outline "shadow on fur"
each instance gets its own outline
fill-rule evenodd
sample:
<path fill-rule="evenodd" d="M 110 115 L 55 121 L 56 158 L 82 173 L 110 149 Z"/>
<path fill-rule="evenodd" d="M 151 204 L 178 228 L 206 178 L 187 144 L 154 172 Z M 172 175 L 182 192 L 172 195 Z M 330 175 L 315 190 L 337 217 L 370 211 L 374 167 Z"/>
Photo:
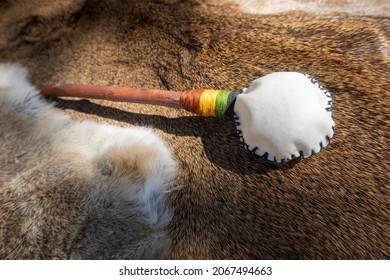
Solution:
<path fill-rule="evenodd" d="M 302 159 L 296 159 L 284 164 L 276 164 L 263 159 L 247 152 L 237 137 L 235 127 L 231 119 L 208 118 L 196 116 L 182 116 L 175 118 L 169 118 L 164 116 L 134 113 L 84 100 L 74 100 L 54 98 L 57 108 L 75 110 L 83 113 L 95 115 L 105 118 L 113 119 L 119 122 L 148 126 L 152 126 L 169 134 L 173 134 L 177 136 L 187 136 L 200 137 L 202 141 L 202 146 L 208 159 L 212 162 L 230 171 L 240 174 L 247 175 L 255 173 L 260 173 L 265 174 L 273 170 L 289 170 Z M 235 158 L 245 159 L 248 164 L 253 161 L 252 168 L 243 169 L 241 165 L 237 165 Z M 204 130 L 204 127 L 214 127 L 212 133 Z M 232 159 L 228 162 L 226 158 Z"/>

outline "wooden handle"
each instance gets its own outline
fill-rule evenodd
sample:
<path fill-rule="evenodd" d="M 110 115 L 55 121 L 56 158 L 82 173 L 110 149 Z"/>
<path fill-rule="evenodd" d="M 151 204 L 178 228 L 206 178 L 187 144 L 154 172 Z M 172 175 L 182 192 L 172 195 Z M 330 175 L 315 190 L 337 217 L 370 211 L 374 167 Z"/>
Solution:
<path fill-rule="evenodd" d="M 182 92 L 169 91 L 152 89 L 138 88 L 128 88 L 112 86 L 81 85 L 71 85 L 63 84 L 65 85 L 53 86 L 44 86 L 40 87 L 41 93 L 46 96 L 57 97 L 63 96 L 70 97 L 101 99 L 113 101 L 127 102 L 147 104 L 167 106 L 165 107 L 181 108 L 180 99 Z"/>

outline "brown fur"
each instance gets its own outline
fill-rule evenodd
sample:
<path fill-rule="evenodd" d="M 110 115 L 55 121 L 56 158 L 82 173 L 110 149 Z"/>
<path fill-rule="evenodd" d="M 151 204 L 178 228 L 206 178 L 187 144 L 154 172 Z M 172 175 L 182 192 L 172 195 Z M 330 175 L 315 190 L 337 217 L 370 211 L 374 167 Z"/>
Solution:
<path fill-rule="evenodd" d="M 0 5 L 0 14 L 7 12 L 0 20 L 0 59 L 16 61 L 27 65 L 36 84 L 55 83 L 77 83 L 159 88 L 178 90 L 201 88 L 241 89 L 254 78 L 275 71 L 304 71 L 314 76 L 333 93 L 334 101 L 333 115 L 336 123 L 336 132 L 329 146 L 312 158 L 281 165 L 269 163 L 246 152 L 238 141 L 231 121 L 197 117 L 183 111 L 152 106 L 98 101 L 60 100 L 58 106 L 77 119 L 91 118 L 103 122 L 125 126 L 140 124 L 152 126 L 169 142 L 180 164 L 178 183 L 186 187 L 169 197 L 176 212 L 170 227 L 172 245 L 169 257 L 175 259 L 379 259 L 390 258 L 389 114 L 390 22 L 389 17 L 339 16 L 318 16 L 297 12 L 269 15 L 253 15 L 244 13 L 235 5 L 209 5 L 202 1 L 149 0 L 129 1 L 72 1 L 66 8 L 59 5 L 60 1 L 37 0 L 26 6 L 17 1 L 3 1 Z M 40 178 L 30 173 L 25 179 L 33 182 Z M 65 246 L 67 240 L 58 238 L 55 246 Z M 45 249 L 41 247 L 36 256 L 45 256 Z M 64 196 L 72 200 L 72 193 L 64 192 Z M 68 177 L 69 182 L 85 179 Z M 64 217 L 71 225 L 73 217 Z"/>

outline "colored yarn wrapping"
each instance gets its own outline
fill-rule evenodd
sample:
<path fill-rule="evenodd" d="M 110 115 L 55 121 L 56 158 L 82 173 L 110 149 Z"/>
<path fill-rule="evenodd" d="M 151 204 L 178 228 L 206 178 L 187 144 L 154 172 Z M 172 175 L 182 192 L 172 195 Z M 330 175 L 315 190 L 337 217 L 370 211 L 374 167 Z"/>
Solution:
<path fill-rule="evenodd" d="M 222 90 L 192 90 L 183 92 L 180 98 L 180 103 L 183 109 L 202 116 L 207 117 L 213 116 L 219 117 L 223 117 L 225 116 L 233 118 L 234 114 L 234 105 L 236 98 L 239 93 L 230 91 Z"/>

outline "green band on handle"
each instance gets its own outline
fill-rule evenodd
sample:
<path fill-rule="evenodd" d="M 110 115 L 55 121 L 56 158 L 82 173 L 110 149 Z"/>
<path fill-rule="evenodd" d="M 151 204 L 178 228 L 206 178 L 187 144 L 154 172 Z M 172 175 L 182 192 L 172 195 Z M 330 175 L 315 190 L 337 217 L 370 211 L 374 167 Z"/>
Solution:
<path fill-rule="evenodd" d="M 217 117 L 221 117 L 225 116 L 226 111 L 227 107 L 227 102 L 230 91 L 222 90 L 218 93 L 218 94 L 216 98 L 215 109 L 215 113 Z"/>

